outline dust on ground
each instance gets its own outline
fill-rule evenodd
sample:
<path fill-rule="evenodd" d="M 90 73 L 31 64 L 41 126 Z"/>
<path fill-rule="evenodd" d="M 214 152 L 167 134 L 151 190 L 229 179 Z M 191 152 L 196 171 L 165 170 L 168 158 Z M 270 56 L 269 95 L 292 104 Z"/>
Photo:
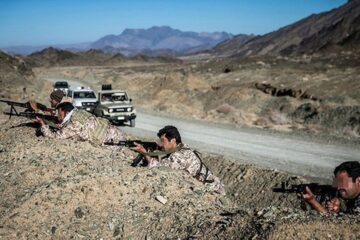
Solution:
<path fill-rule="evenodd" d="M 309 210 L 303 210 L 304 206 L 295 194 L 281 194 L 272 192 L 272 188 L 277 186 L 283 181 L 294 184 L 311 180 L 272 170 L 262 169 L 213 155 L 204 155 L 204 161 L 226 184 L 227 195 L 222 197 L 207 191 L 207 187 L 184 172 L 166 168 L 152 169 L 131 167 L 130 163 L 136 154 L 128 149 L 112 149 L 94 146 L 87 142 L 53 140 L 42 137 L 35 137 L 35 128 L 28 120 L 20 119 L 9 120 L 1 115 L 0 120 L 0 173 L 1 177 L 0 186 L 1 197 L 0 204 L 0 236 L 5 239 L 37 239 L 68 238 L 139 239 L 300 239 L 316 238 L 343 239 L 355 239 L 360 237 L 358 230 L 360 223 L 358 217 L 341 215 L 333 216 L 321 216 Z M 161 197 L 166 199 L 166 203 L 160 203 Z"/>
<path fill-rule="evenodd" d="M 0 237 L 6 239 L 56 239 L 60 238 L 91 239 L 317 239 L 359 239 L 359 220 L 357 216 L 341 215 L 321 216 L 306 208 L 295 194 L 272 193 L 272 188 L 283 182 L 294 184 L 313 181 L 274 170 L 263 169 L 214 155 L 204 155 L 204 161 L 226 185 L 227 196 L 221 197 L 208 192 L 205 186 L 185 173 L 165 168 L 151 169 L 129 167 L 135 154 L 127 149 L 110 149 L 93 146 L 87 142 L 52 140 L 36 136 L 35 127 L 30 120 L 14 118 L 10 120 L 0 115 Z M 60 77 L 80 80 L 97 89 L 104 83 L 112 83 L 114 87 L 128 89 L 137 107 L 175 114 L 181 117 L 232 124 L 236 126 L 254 126 L 279 130 L 293 131 L 297 129 L 315 133 L 327 130 L 334 134 L 353 137 L 358 137 L 356 109 L 359 103 L 358 95 L 352 95 L 348 88 L 358 89 L 358 69 L 344 55 L 344 66 L 341 59 L 324 69 L 323 59 L 301 58 L 296 61 L 292 59 L 277 59 L 281 63 L 254 60 L 189 62 L 184 64 L 171 63 L 100 67 L 39 68 L 31 71 L 19 59 L 3 56 L 3 70 L 0 74 L 2 84 L 1 97 L 22 100 L 32 97 L 46 104 L 52 88 L 51 82 L 43 80 L 47 77 Z M 274 97 L 252 88 L 254 83 L 267 81 L 276 86 L 306 89 L 324 100 L 319 102 L 287 97 Z M 324 116 L 317 122 L 315 118 L 308 122 L 295 122 L 291 116 L 302 104 L 316 105 L 297 112 L 297 116 L 306 116 L 307 110 L 314 108 Z M 337 120 L 340 127 L 326 127 L 333 119 L 333 115 L 342 118 Z M 23 87 L 27 87 L 28 96 L 24 96 Z M 4 110 L 9 106 L 2 104 L 0 108 Z"/>

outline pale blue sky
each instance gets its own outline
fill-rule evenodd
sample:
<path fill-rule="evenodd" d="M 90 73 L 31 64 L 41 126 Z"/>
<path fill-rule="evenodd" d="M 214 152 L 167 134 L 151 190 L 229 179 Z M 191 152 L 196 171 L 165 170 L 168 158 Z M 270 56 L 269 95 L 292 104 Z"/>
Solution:
<path fill-rule="evenodd" d="M 225 31 L 234 34 L 244 33 L 265 34 L 299 20 L 312 14 L 330 10 L 344 4 L 347 0 L 61 0 L 0 0 L 0 46 L 59 44 L 77 43 L 94 41 L 108 34 L 119 34 L 126 28 L 149 28 L 153 26 L 167 26 L 184 31 L 208 32 Z"/>

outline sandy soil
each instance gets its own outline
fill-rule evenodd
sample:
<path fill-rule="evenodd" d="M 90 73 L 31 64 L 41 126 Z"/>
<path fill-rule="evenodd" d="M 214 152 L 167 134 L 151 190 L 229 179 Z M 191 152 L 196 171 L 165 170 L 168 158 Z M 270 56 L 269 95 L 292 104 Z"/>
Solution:
<path fill-rule="evenodd" d="M 94 146 L 86 142 L 53 140 L 35 136 L 35 128 L 25 119 L 9 119 L 0 115 L 0 238 L 5 239 L 359 239 L 360 222 L 358 216 L 344 215 L 321 216 L 309 210 L 295 194 L 276 194 L 271 190 L 282 182 L 293 184 L 315 181 L 313 178 L 298 176 L 277 170 L 261 168 L 215 154 L 204 154 L 204 161 L 226 186 L 227 194 L 224 198 L 207 191 L 204 185 L 183 172 L 164 168 L 152 169 L 129 167 L 135 154 L 127 149 L 110 149 Z M 350 64 L 345 67 L 328 62 L 332 66 L 324 65 L 325 59 L 299 58 L 240 62 L 213 61 L 191 62 L 183 64 L 155 64 L 131 66 L 46 68 L 33 69 L 36 77 L 17 84 L 11 93 L 3 96 L 21 100 L 22 87 L 29 80 L 33 87 L 34 96 L 45 104 L 52 89 L 51 82 L 42 80 L 47 77 L 69 78 L 86 83 L 98 90 L 102 83 L 111 83 L 115 87 L 128 89 L 137 106 L 149 111 L 158 111 L 187 119 L 195 119 L 227 124 L 231 127 L 248 126 L 295 132 L 304 131 L 311 133 L 327 133 L 358 140 L 358 130 L 356 108 L 359 104 L 358 96 L 348 89 L 358 89 L 358 68 Z M 325 99 L 318 103 L 287 97 L 274 97 L 253 88 L 253 82 L 264 82 L 297 88 L 304 88 Z M 323 114 L 319 120 L 307 122 L 300 118 L 292 117 L 298 107 L 308 102 Z M 165 204 L 158 202 L 159 196 L 168 200 Z M 231 72 L 223 73 L 224 66 L 230 67 Z M 334 115 L 338 116 L 334 122 L 326 121 Z M 1 109 L 8 108 L 2 104 Z M 7 89 L 12 88 L 9 82 Z"/>
<path fill-rule="evenodd" d="M 134 153 L 126 149 L 109 149 L 93 146 L 86 142 L 51 140 L 41 137 L 35 137 L 35 129 L 28 125 L 21 125 L 29 121 L 20 119 L 10 120 L 0 116 L 0 164 L 0 190 L 1 194 L 0 207 L 0 236 L 4 239 L 48 239 L 52 238 L 101 239 L 187 239 L 191 238 L 208 239 L 306 239 L 310 238 L 351 239 L 358 239 L 359 218 L 350 216 L 322 216 L 303 210 L 301 202 L 294 194 L 281 194 L 272 192 L 272 188 L 278 186 L 283 181 L 294 184 L 312 180 L 289 175 L 278 171 L 262 169 L 213 155 L 204 155 L 204 160 L 226 185 L 227 197 L 221 197 L 208 192 L 203 184 L 190 177 L 184 172 L 163 168 L 150 170 L 145 168 L 134 168 L 129 165 L 134 157 Z M 164 205 L 156 199 L 161 196 L 168 200 Z"/>

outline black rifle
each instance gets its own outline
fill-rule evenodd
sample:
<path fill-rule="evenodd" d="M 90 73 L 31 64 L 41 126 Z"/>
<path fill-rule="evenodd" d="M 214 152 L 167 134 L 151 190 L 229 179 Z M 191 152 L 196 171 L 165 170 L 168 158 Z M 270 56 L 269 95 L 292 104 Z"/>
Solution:
<path fill-rule="evenodd" d="M 25 117 L 31 119 L 35 119 L 36 117 L 40 118 L 48 125 L 52 128 L 56 129 L 60 128 L 56 125 L 60 123 L 58 119 L 58 117 L 51 115 L 47 115 L 39 113 L 31 112 L 16 112 L 15 116 L 13 113 L 9 112 L 4 112 L 4 114 L 12 116 L 23 117 Z"/>
<path fill-rule="evenodd" d="M 321 203 L 325 201 L 328 201 L 333 198 L 338 196 L 338 192 L 337 189 L 330 185 L 321 185 L 317 183 L 302 184 L 294 185 L 288 185 L 284 182 L 282 182 L 280 188 L 272 188 L 273 192 L 284 193 L 297 193 L 302 194 L 306 193 L 306 187 L 308 187 L 315 196 L 316 200 L 320 202 Z"/>
<path fill-rule="evenodd" d="M 17 111 L 16 110 L 15 106 L 18 107 L 26 108 L 25 112 L 34 112 L 35 110 L 33 107 L 33 106 L 40 110 L 44 111 L 48 111 L 52 109 L 49 109 L 44 105 L 40 103 L 35 102 L 31 103 L 30 101 L 24 103 L 22 102 L 18 102 L 5 99 L 0 99 L 0 102 L 2 102 L 6 103 L 11 106 L 10 111 L 10 112 L 5 114 L 9 115 L 9 118 L 11 118 L 11 116 L 15 116 L 19 115 Z"/>
<path fill-rule="evenodd" d="M 128 140 L 126 141 L 120 141 L 116 143 L 112 142 L 114 141 L 106 142 L 103 144 L 105 145 L 120 146 L 132 148 L 137 146 L 133 143 L 136 143 L 141 144 L 148 152 L 152 152 L 156 150 L 159 150 L 160 147 L 159 146 L 156 142 L 149 142 L 138 140 Z M 143 155 L 139 153 L 132 163 L 131 166 L 136 167 L 142 162 L 143 162 L 144 157 Z"/>

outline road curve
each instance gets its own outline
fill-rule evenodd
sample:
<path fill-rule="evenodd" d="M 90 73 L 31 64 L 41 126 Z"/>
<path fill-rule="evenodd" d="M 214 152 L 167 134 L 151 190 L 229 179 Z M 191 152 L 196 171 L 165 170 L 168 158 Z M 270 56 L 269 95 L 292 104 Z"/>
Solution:
<path fill-rule="evenodd" d="M 167 117 L 156 116 L 148 113 L 139 112 L 136 121 L 136 128 L 122 127 L 125 132 L 141 137 L 152 138 L 157 139 L 156 134 L 159 129 L 166 125 L 173 125 L 178 128 L 182 136 L 183 142 L 187 143 L 192 147 L 203 152 L 218 154 L 247 163 L 249 163 L 268 168 L 281 170 L 299 175 L 325 179 L 331 179 L 333 168 L 343 161 L 360 160 L 360 150 L 349 147 L 339 146 L 331 144 L 312 142 L 299 138 L 292 137 L 287 138 L 282 135 L 272 134 L 268 132 L 248 129 L 230 129 L 224 126 L 192 121 L 174 119 Z"/>

